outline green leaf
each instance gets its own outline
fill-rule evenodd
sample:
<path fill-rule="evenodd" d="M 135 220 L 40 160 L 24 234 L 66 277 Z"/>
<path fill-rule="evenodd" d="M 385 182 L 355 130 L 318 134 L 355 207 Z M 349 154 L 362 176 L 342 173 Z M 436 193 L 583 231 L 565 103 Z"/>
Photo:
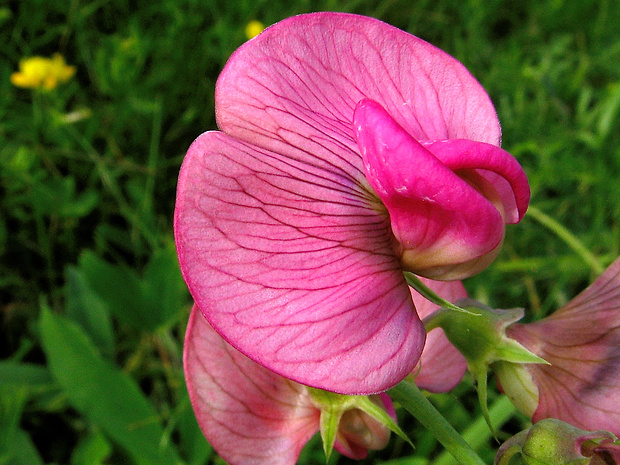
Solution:
<path fill-rule="evenodd" d="M 54 380 L 47 367 L 39 365 L 9 361 L 0 361 L 0 389 L 4 386 L 8 386 L 12 389 L 19 387 L 24 387 L 33 390 L 46 389 L 54 386 Z"/>
<path fill-rule="evenodd" d="M 24 406 L 36 394 L 34 405 L 49 396 L 50 392 L 57 392 L 58 387 L 49 370 L 44 366 L 12 361 L 0 361 L 0 465 L 42 465 L 43 461 L 40 456 L 29 435 L 19 427 Z"/>
<path fill-rule="evenodd" d="M 93 432 L 80 441 L 80 442 L 74 451 L 71 458 L 71 465 L 101 465 L 110 455 L 112 451 L 112 447 L 105 437 L 101 433 Z"/>
<path fill-rule="evenodd" d="M 80 218 L 86 216 L 96 207 L 99 202 L 99 196 L 96 191 L 92 190 L 87 191 L 79 195 L 76 192 L 76 183 L 73 176 L 58 178 L 50 178 L 34 185 L 31 194 L 31 201 L 34 208 L 42 214 L 57 215 L 69 218 Z"/>
<path fill-rule="evenodd" d="M 28 434 L 21 429 L 17 429 L 14 434 L 13 441 L 14 446 L 11 460 L 7 463 L 11 465 L 44 465 L 43 460 L 39 454 L 32 440 Z M 0 458 L 0 463 L 4 463 Z"/>
<path fill-rule="evenodd" d="M 144 300 L 150 310 L 150 317 L 156 327 L 164 326 L 178 319 L 182 315 L 186 315 L 178 311 L 190 304 L 189 293 L 181 274 L 174 244 L 171 243 L 168 247 L 155 251 L 144 271 L 142 282 L 142 287 Z"/>
<path fill-rule="evenodd" d="M 26 387 L 14 388 L 4 385 L 0 390 L 0 463 L 11 463 L 13 458 L 16 454 L 14 448 L 15 438 L 19 428 L 19 422 L 21 417 L 22 411 L 28 397 L 28 392 Z"/>
<path fill-rule="evenodd" d="M 214 455 L 213 449 L 204 436 L 198 424 L 187 393 L 186 391 L 179 402 L 173 417 L 176 419 L 176 428 L 179 434 L 179 450 L 183 457 L 189 465 L 202 465 L 209 462 L 210 458 Z"/>
<path fill-rule="evenodd" d="M 79 266 L 89 286 L 107 306 L 108 310 L 122 323 L 132 328 L 140 330 L 146 329 L 151 330 L 156 327 L 155 321 L 151 318 L 150 311 L 142 297 L 141 283 L 137 274 L 128 268 L 113 265 L 104 260 L 91 251 L 86 251 L 80 256 Z"/>
<path fill-rule="evenodd" d="M 113 265 L 89 251 L 83 253 L 79 260 L 80 270 L 87 284 L 105 304 L 110 312 L 122 323 L 136 330 L 153 332 L 177 320 L 182 313 L 178 311 L 189 304 L 189 294 L 181 275 L 174 247 L 171 246 L 155 251 L 141 276 L 132 270 L 119 265 Z"/>
<path fill-rule="evenodd" d="M 101 429 L 132 456 L 138 464 L 151 465 L 161 464 L 166 465 L 180 463 L 179 459 L 171 444 L 163 440 L 164 432 L 156 412 L 133 380 L 99 355 L 92 343 L 78 325 L 65 318 L 55 315 L 48 309 L 43 307 L 41 317 L 41 327 L 42 345 L 52 372 L 65 391 L 70 404 Z"/>
<path fill-rule="evenodd" d="M 87 281 L 82 270 L 72 266 L 68 266 L 65 271 L 66 285 L 65 291 L 67 316 L 80 325 L 88 334 L 103 355 L 109 358 L 113 355 L 114 349 L 114 337 L 111 318 L 105 302 L 92 290 Z"/>

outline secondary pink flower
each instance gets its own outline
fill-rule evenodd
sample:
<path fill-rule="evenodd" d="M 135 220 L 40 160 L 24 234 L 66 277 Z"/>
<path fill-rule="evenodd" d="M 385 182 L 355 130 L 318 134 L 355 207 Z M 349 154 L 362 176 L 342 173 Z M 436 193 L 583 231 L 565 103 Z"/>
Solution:
<path fill-rule="evenodd" d="M 424 343 L 424 331 L 401 270 L 441 279 L 458 279 L 473 274 L 490 262 L 503 242 L 504 224 L 519 221 L 527 206 L 530 194 L 526 177 L 514 158 L 499 148 L 500 128 L 493 106 L 483 88 L 459 62 L 430 44 L 375 19 L 339 13 L 320 13 L 293 17 L 274 25 L 233 53 L 216 85 L 216 115 L 220 132 L 206 132 L 191 145 L 180 173 L 175 219 L 175 234 L 182 271 L 192 295 L 214 328 L 231 344 L 253 360 L 290 379 L 315 387 L 351 394 L 371 394 L 394 386 L 415 367 Z"/>
<path fill-rule="evenodd" d="M 184 351 L 184 366 L 190 396 L 199 424 L 209 442 L 224 459 L 233 465 L 291 465 L 295 463 L 303 446 L 319 429 L 320 409 L 312 400 L 306 387 L 281 377 L 247 358 L 224 341 L 212 328 L 195 306 L 189 320 Z M 368 449 L 380 449 L 386 446 L 390 435 L 390 430 L 371 416 L 357 409 L 349 409 L 345 413 L 340 421 L 335 448 L 349 457 L 358 459 L 366 457 Z M 383 393 L 376 401 L 383 404 L 391 415 L 395 415 L 390 399 Z"/>
<path fill-rule="evenodd" d="M 420 388 L 436 393 L 450 391 L 460 382 L 467 370 L 467 363 L 465 358 L 448 340 L 442 328 L 437 328 L 427 334 L 426 343 L 417 367 L 413 371 L 415 382 Z M 422 282 L 442 298 L 452 303 L 467 297 L 467 293 L 463 285 L 460 281 L 447 282 L 437 281 L 421 278 Z M 423 319 L 438 310 L 438 307 L 412 289 L 412 298 L 419 316 Z"/>
<path fill-rule="evenodd" d="M 499 366 L 498 375 L 503 388 L 507 394 L 516 399 L 517 405 L 536 422 L 545 418 L 557 418 L 587 430 L 608 430 L 620 436 L 620 259 L 618 259 L 590 286 L 568 304 L 549 316 L 537 322 L 526 324 L 513 324 L 507 328 L 506 333 L 534 353 L 547 361 L 551 365 L 533 364 L 518 366 Z"/>

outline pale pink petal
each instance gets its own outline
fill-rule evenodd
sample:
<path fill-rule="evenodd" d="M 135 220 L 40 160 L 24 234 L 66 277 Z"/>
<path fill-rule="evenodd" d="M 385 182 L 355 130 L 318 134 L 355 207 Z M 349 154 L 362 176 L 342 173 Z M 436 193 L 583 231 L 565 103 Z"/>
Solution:
<path fill-rule="evenodd" d="M 558 418 L 587 430 L 608 430 L 620 436 L 620 259 L 614 262 L 593 284 L 565 306 L 543 320 L 529 324 L 514 324 L 508 328 L 507 334 L 520 342 L 536 354 L 548 361 L 551 365 L 526 365 L 539 391 L 539 405 L 533 417 L 534 421 L 549 417 Z"/>
<path fill-rule="evenodd" d="M 401 264 L 407 269 L 422 276 L 435 277 L 435 270 L 470 263 L 493 253 L 502 242 L 504 233 L 504 220 L 495 205 L 470 184 L 445 165 L 430 151 L 413 138 L 377 103 L 371 100 L 363 100 L 356 109 L 354 121 L 367 179 L 390 213 L 392 230 L 401 247 Z M 475 267 L 444 279 L 455 279 L 468 276 L 480 270 Z M 483 144 L 485 150 L 489 147 L 502 151 L 496 147 Z"/>
<path fill-rule="evenodd" d="M 418 366 L 414 371 L 415 383 L 421 388 L 435 393 L 451 391 L 461 380 L 467 369 L 467 363 L 463 356 L 448 340 L 442 328 L 436 328 L 428 333 L 425 345 Z M 468 296 L 465 288 L 460 281 L 445 282 L 421 278 L 422 282 L 442 298 L 452 303 Z M 439 307 L 420 295 L 417 291 L 411 289 L 412 297 L 419 315 L 423 319 L 439 309 Z"/>
<path fill-rule="evenodd" d="M 216 89 L 216 114 L 220 129 L 244 140 L 285 153 L 289 146 L 302 148 L 319 163 L 325 150 L 342 154 L 342 164 L 362 168 L 358 157 L 350 158 L 349 151 L 356 152 L 352 123 L 355 106 L 364 98 L 376 100 L 416 140 L 466 139 L 499 145 L 501 133 L 495 110 L 486 92 L 460 62 L 432 45 L 399 29 L 369 17 L 339 13 L 315 13 L 288 18 L 265 30 L 260 36 L 242 46 L 233 54 L 219 78 Z"/>
<path fill-rule="evenodd" d="M 210 326 L 198 308 L 194 306 L 189 320 L 184 347 L 184 369 L 191 401 L 199 424 L 208 441 L 225 460 L 232 465 L 294 465 L 303 446 L 319 429 L 319 410 L 313 406 L 304 387 L 281 377 L 256 364 L 226 343 Z"/>
<path fill-rule="evenodd" d="M 192 295 L 213 326 L 229 343 L 255 361 L 285 377 L 306 385 L 349 394 L 369 394 L 385 390 L 397 383 L 413 369 L 424 344 L 424 332 L 393 251 L 388 218 L 375 208 L 373 197 L 358 185 L 340 177 L 326 161 L 323 166 L 315 166 L 281 155 L 244 144 L 224 134 L 212 132 L 202 135 L 190 148 L 181 170 L 175 216 L 175 233 L 181 269 Z"/>

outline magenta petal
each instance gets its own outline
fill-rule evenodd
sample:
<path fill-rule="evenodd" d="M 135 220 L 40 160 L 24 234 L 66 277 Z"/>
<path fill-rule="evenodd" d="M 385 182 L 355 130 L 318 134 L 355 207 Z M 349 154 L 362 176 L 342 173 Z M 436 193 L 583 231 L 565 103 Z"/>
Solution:
<path fill-rule="evenodd" d="M 385 390 L 398 382 L 412 370 L 420 355 L 425 338 L 423 327 L 415 311 L 409 291 L 393 253 L 388 221 L 384 214 L 375 210 L 367 193 L 356 184 L 345 182 L 327 168 L 314 166 L 244 144 L 224 134 L 212 132 L 201 136 L 189 149 L 180 174 L 175 219 L 175 235 L 181 268 L 192 295 L 213 326 L 233 346 L 255 361 L 285 377 L 306 385 L 349 394 L 369 394 Z"/>
<path fill-rule="evenodd" d="M 265 30 L 261 35 L 239 48 L 229 60 L 218 80 L 216 90 L 216 113 L 220 129 L 236 137 L 261 146 L 286 152 L 289 146 L 301 147 L 320 158 L 324 147 L 332 151 L 342 147 L 355 147 L 351 123 L 356 104 L 365 97 L 375 100 L 413 137 L 419 140 L 467 139 L 499 145 L 501 132 L 495 110 L 486 92 L 461 63 L 434 46 L 401 30 L 373 18 L 341 13 L 315 13 L 288 18 Z"/>
<path fill-rule="evenodd" d="M 189 321 L 184 348 L 184 368 L 191 401 L 199 424 L 208 441 L 225 460 L 232 465 L 294 465 L 303 446 L 319 429 L 319 410 L 313 406 L 304 387 L 281 377 L 252 362 L 229 345 L 211 328 L 198 309 L 194 307 Z"/>
<path fill-rule="evenodd" d="M 454 388 L 462 379 L 467 369 L 467 363 L 463 356 L 448 340 L 442 328 L 436 328 L 428 333 L 425 345 L 418 366 L 414 371 L 415 383 L 421 388 L 435 393 L 448 391 Z M 461 281 L 444 282 L 421 278 L 424 284 L 433 290 L 439 296 L 452 303 L 467 297 L 467 293 Z M 415 290 L 411 289 L 413 300 L 419 315 L 423 319 L 439 309 L 439 307 L 423 297 Z"/>
<path fill-rule="evenodd" d="M 504 216 L 504 222 L 511 224 L 518 223 L 524 216 L 530 200 L 530 191 L 527 176 L 518 162 L 512 155 L 497 146 L 468 140 L 454 139 L 424 144 L 426 148 L 446 166 L 453 171 L 460 172 L 467 170 L 471 170 L 483 177 L 499 196 Z"/>
<path fill-rule="evenodd" d="M 408 269 L 423 276 L 434 277 L 433 273 L 426 271 L 456 264 L 464 264 L 478 259 L 496 250 L 503 240 L 504 222 L 500 213 L 495 206 L 476 189 L 439 160 L 426 148 L 413 138 L 376 102 L 369 100 L 362 100 L 356 109 L 354 121 L 367 179 L 389 211 L 393 232 L 402 248 L 401 264 Z M 461 278 L 450 275 L 449 279 Z"/>

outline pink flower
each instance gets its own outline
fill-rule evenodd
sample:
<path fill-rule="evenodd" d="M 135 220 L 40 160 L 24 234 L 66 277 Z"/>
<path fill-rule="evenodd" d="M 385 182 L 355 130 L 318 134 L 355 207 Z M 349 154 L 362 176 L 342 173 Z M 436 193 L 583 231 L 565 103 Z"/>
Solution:
<path fill-rule="evenodd" d="M 415 382 L 420 388 L 437 393 L 450 391 L 460 382 L 467 370 L 467 363 L 465 358 L 448 340 L 442 328 L 437 328 L 427 334 L 426 342 L 417 367 L 413 371 Z M 421 277 L 422 282 L 442 298 L 452 303 L 467 297 L 467 293 L 461 281 L 446 282 L 434 281 Z M 438 307 L 412 289 L 412 298 L 419 316 L 423 319 L 437 311 Z"/>
<path fill-rule="evenodd" d="M 507 328 L 506 334 L 546 361 L 551 365 L 536 364 L 518 365 L 504 364 L 499 366 L 498 376 L 503 388 L 508 395 L 516 400 L 516 404 L 536 422 L 545 418 L 557 418 L 586 430 L 607 430 L 620 436 L 620 259 L 618 259 L 591 285 L 578 296 L 556 312 L 537 322 L 526 324 L 513 324 Z"/>
<path fill-rule="evenodd" d="M 305 444 L 319 429 L 320 409 L 312 399 L 306 387 L 277 375 L 247 358 L 224 341 L 212 328 L 198 309 L 194 307 L 189 322 L 184 350 L 184 366 L 190 397 L 199 423 L 208 441 L 221 456 L 232 465 L 284 465 L 296 463 L 300 451 Z M 389 442 L 390 430 L 374 418 L 358 409 L 348 409 L 341 418 L 336 437 L 336 449 L 351 458 L 360 459 L 366 457 L 368 449 L 382 449 Z M 382 394 L 373 398 L 395 418 L 395 414 L 389 396 Z"/>
<path fill-rule="evenodd" d="M 234 52 L 216 85 L 216 116 L 220 130 L 203 134 L 192 144 L 181 169 L 175 215 L 175 236 L 182 271 L 193 297 L 213 327 L 238 350 L 276 373 L 306 385 L 349 394 L 368 394 L 382 391 L 396 384 L 414 368 L 422 350 L 425 334 L 402 273 L 403 269 L 436 279 L 460 279 L 484 268 L 498 252 L 504 233 L 504 224 L 520 220 L 530 199 L 527 179 L 515 159 L 499 148 L 500 130 L 495 111 L 485 91 L 459 62 L 426 42 L 372 18 L 336 13 L 318 13 L 293 17 L 272 26 Z"/>

